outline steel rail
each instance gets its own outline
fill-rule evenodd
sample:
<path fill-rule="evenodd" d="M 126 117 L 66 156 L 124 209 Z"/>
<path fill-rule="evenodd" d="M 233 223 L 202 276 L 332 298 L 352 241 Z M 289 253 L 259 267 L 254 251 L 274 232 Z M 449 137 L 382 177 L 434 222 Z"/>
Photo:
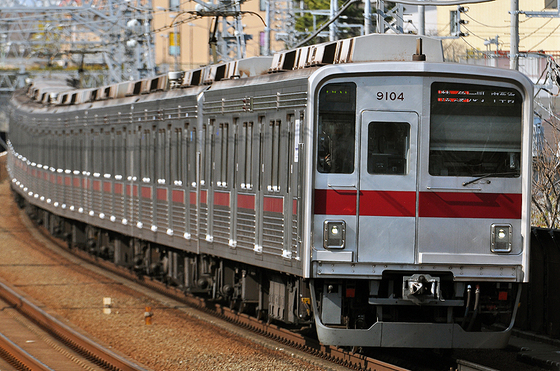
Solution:
<path fill-rule="evenodd" d="M 74 330 L 68 326 L 47 313 L 16 292 L 0 279 L 0 297 L 11 305 L 20 312 L 70 348 L 83 355 L 91 359 L 103 367 L 110 369 L 126 371 L 147 371 L 147 370 L 123 357 L 100 345 Z M 35 371 L 35 368 L 30 369 Z"/>
<path fill-rule="evenodd" d="M 9 363 L 19 369 L 34 371 L 55 371 L 43 363 L 12 341 L 0 332 L 0 357 L 4 359 Z"/>

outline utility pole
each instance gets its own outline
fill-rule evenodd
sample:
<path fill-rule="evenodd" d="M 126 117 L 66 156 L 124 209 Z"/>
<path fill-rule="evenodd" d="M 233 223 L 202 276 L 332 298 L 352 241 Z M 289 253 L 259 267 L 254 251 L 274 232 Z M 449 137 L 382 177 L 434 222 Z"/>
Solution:
<path fill-rule="evenodd" d="M 364 13 L 364 34 L 367 35 L 371 33 L 371 0 L 365 0 Z"/>
<path fill-rule="evenodd" d="M 510 20 L 511 24 L 511 42 L 510 53 L 510 69 L 519 70 L 519 0 L 511 0 Z"/>
<path fill-rule="evenodd" d="M 334 41 L 338 40 L 338 29 L 336 20 L 330 24 L 329 29 L 329 41 Z M 330 3 L 330 20 L 333 20 L 338 12 L 338 0 L 331 0 Z"/>
<path fill-rule="evenodd" d="M 423 36 L 425 35 L 425 7 L 424 5 L 420 5 L 418 6 L 419 20 L 418 35 Z"/>

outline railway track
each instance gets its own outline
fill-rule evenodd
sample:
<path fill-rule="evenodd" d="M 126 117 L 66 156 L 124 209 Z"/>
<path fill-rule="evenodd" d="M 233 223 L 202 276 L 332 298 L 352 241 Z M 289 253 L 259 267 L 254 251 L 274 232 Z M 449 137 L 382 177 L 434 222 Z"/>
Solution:
<path fill-rule="evenodd" d="M 184 292 L 176 288 L 144 276 L 139 276 L 132 271 L 123 267 L 117 266 L 112 263 L 91 255 L 83 250 L 75 249 L 68 250 L 66 242 L 52 236 L 43 228 L 38 227 L 42 234 L 60 247 L 65 249 L 80 258 L 103 269 L 140 284 L 163 295 L 216 316 L 254 332 L 284 344 L 293 348 L 324 359 L 335 364 L 356 370 L 383 371 L 407 371 L 407 369 L 360 354 L 339 348 L 322 345 L 317 341 L 302 334 L 295 333 L 271 323 L 265 322 L 256 318 L 236 311 L 227 307 Z"/>
<path fill-rule="evenodd" d="M 93 341 L 66 325 L 43 310 L 15 291 L 5 283 L 0 280 L 0 296 L 2 300 L 3 308 L 0 318 L 3 324 L 0 336 L 0 356 L 7 362 L 19 370 L 31 370 L 35 371 L 84 369 L 92 371 L 99 370 L 147 371 L 143 368 Z"/>
<path fill-rule="evenodd" d="M 356 353 L 351 350 L 322 345 L 314 339 L 247 315 L 221 305 L 187 293 L 175 287 L 169 286 L 164 283 L 145 276 L 140 276 L 128 269 L 91 255 L 85 251 L 73 248 L 69 249 L 66 242 L 49 234 L 44 228 L 38 227 L 42 234 L 61 248 L 75 256 L 127 280 L 133 281 L 162 295 L 203 311 L 232 323 L 306 353 L 323 359 L 333 364 L 342 366 L 350 370 L 371 371 L 474 371 L 494 371 L 505 370 L 512 371 L 541 370 L 540 368 L 531 366 L 515 361 L 515 356 L 508 355 L 509 360 L 504 360 L 504 368 L 494 368 L 485 366 L 474 360 L 459 359 L 446 353 L 442 355 L 435 351 L 416 349 L 411 350 L 387 349 L 373 349 L 367 350 L 363 353 Z M 488 358 L 502 358 L 507 351 L 493 350 L 488 352 Z M 459 357 L 469 357 L 470 352 L 458 352 Z M 420 361 L 419 357 L 427 358 Z"/>
<path fill-rule="evenodd" d="M 429 352 L 433 362 L 419 362 L 413 358 L 422 356 L 422 350 L 415 350 L 409 351 L 413 356 L 403 357 L 399 350 L 390 350 L 386 349 L 370 352 L 373 356 L 355 352 L 351 350 L 322 345 L 318 341 L 303 334 L 293 332 L 272 323 L 265 322 L 227 307 L 184 292 L 176 287 L 170 286 L 146 276 L 139 276 L 133 271 L 92 255 L 83 250 L 72 248 L 68 249 L 67 243 L 63 240 L 52 236 L 42 227 L 38 227 L 41 233 L 55 244 L 69 253 L 102 269 L 113 273 L 127 280 L 133 281 L 164 296 L 204 311 L 212 315 L 298 350 L 351 370 L 370 371 L 430 371 L 434 370 L 443 371 L 466 371 L 474 370 L 499 371 L 476 363 L 463 360 L 455 360 L 445 356 L 440 357 L 435 353 Z"/>

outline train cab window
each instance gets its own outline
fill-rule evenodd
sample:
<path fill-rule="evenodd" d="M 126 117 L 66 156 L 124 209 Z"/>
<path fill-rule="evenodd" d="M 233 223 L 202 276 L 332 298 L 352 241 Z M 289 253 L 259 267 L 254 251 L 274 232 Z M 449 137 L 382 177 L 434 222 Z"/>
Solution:
<path fill-rule="evenodd" d="M 317 140 L 317 168 L 320 173 L 353 173 L 355 165 L 355 152 L 356 140 L 355 136 L 356 96 L 356 87 L 354 83 L 335 83 L 325 85 L 321 90 L 319 96 L 319 112 L 317 130 L 318 135 Z"/>
<path fill-rule="evenodd" d="M 484 176 L 517 177 L 520 173 L 520 161 L 522 134 L 521 122 L 522 112 L 522 95 L 512 88 L 456 83 L 433 83 L 431 90 L 430 150 L 429 159 L 429 174 L 435 176 Z"/>
<path fill-rule="evenodd" d="M 370 122 L 368 128 L 368 152 L 367 165 L 368 173 L 373 174 L 392 174 L 405 175 L 408 171 L 407 161 L 409 150 L 410 126 L 408 123 L 386 122 Z"/>

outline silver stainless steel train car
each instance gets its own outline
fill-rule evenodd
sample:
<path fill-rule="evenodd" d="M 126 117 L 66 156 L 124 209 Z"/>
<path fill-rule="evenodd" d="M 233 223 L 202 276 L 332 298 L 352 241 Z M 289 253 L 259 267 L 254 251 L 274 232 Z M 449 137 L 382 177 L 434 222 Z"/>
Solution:
<path fill-rule="evenodd" d="M 295 326 L 315 326 L 321 343 L 344 346 L 447 348 L 505 347 L 514 320 L 522 283 L 528 280 L 530 183 L 531 173 L 532 84 L 523 74 L 509 70 L 445 63 L 440 42 L 429 38 L 398 35 L 371 35 L 282 52 L 271 58 L 252 58 L 149 79 L 82 91 L 36 83 L 14 96 L 11 105 L 9 169 L 14 190 L 35 219 L 76 247 L 87 249 L 144 274 L 154 276 L 190 291 L 228 302 L 232 307 Z M 497 321 L 506 324 L 505 329 L 490 326 Z"/>

